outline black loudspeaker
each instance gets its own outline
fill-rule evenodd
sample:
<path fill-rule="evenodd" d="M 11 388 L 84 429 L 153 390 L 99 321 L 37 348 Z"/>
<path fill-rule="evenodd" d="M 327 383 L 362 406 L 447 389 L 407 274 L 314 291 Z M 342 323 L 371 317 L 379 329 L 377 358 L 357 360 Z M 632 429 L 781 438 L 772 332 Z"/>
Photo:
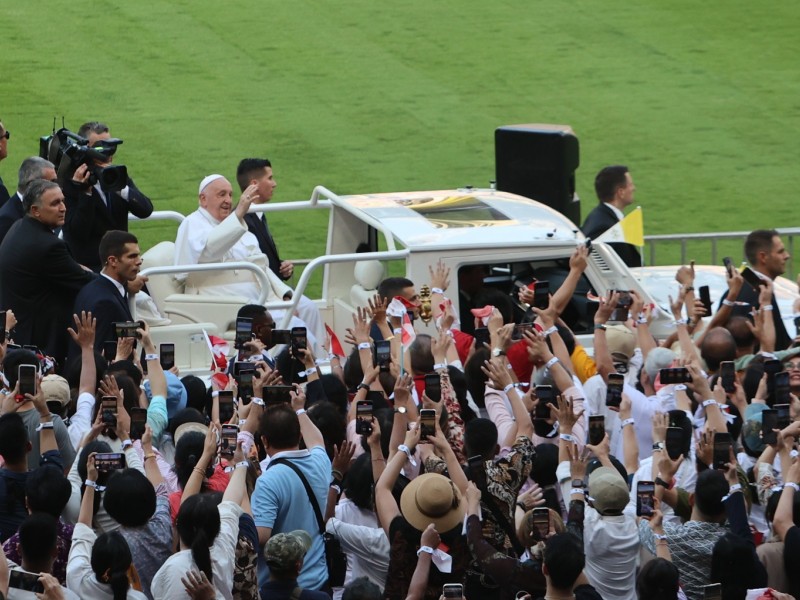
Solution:
<path fill-rule="evenodd" d="M 530 198 L 549 206 L 571 219 L 576 226 L 580 226 L 580 201 L 575 193 L 575 172 L 579 165 L 579 145 L 578 140 L 571 128 L 565 125 L 526 124 L 505 126 L 495 129 L 496 179 L 496 189 Z"/>

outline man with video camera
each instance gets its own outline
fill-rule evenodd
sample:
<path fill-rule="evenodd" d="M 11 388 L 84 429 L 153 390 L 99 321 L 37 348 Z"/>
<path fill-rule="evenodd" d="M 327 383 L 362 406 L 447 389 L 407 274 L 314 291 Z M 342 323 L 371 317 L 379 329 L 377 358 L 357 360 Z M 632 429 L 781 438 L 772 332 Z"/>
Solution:
<path fill-rule="evenodd" d="M 96 151 L 87 154 L 68 181 L 60 181 L 64 190 L 67 207 L 66 221 L 63 230 L 63 236 L 76 260 L 96 272 L 101 269 L 98 249 L 103 235 L 110 230 L 128 231 L 128 212 L 140 218 L 146 218 L 153 212 L 152 201 L 138 189 L 124 167 L 119 166 L 111 167 L 112 158 L 116 148 L 122 141 L 111 138 L 108 126 L 98 122 L 87 122 L 82 125 L 78 132 L 79 137 L 88 140 L 88 146 Z"/>

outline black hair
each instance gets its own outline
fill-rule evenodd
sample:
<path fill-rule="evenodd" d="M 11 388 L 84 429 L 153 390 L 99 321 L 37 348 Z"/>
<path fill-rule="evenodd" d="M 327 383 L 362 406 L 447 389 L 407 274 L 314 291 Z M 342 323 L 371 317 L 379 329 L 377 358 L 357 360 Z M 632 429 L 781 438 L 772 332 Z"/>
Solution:
<path fill-rule="evenodd" d="M 352 463 L 345 477 L 343 484 L 343 490 L 351 501 L 359 508 L 366 510 L 374 510 L 373 503 L 373 489 L 372 458 L 369 453 L 363 453 Z"/>
<path fill-rule="evenodd" d="M 741 380 L 741 384 L 748 402 L 755 397 L 761 380 L 764 374 L 764 360 L 763 355 L 759 354 L 749 362 Z"/>
<path fill-rule="evenodd" d="M 501 314 L 504 324 L 510 323 L 514 321 L 514 303 L 509 295 L 495 288 L 489 287 L 485 287 L 476 293 L 472 299 L 472 305 L 476 307 L 483 307 L 489 305 L 495 306 Z"/>
<path fill-rule="evenodd" d="M 364 376 L 359 357 L 359 351 L 357 347 L 352 350 L 347 359 L 343 369 L 343 372 L 345 384 L 348 390 L 355 390 L 358 384 L 363 380 Z"/>
<path fill-rule="evenodd" d="M 103 498 L 103 505 L 108 515 L 123 526 L 128 527 L 141 527 L 147 524 L 156 512 L 156 493 L 153 486 L 144 474 L 135 469 L 127 468 L 115 474 L 108 482 Z"/>
<path fill-rule="evenodd" d="M 332 461 L 334 454 L 334 445 L 341 447 L 347 438 L 346 428 L 347 426 L 346 419 L 335 405 L 327 401 L 318 401 L 308 408 L 308 417 L 320 431 L 323 436 L 325 447 L 328 456 Z"/>
<path fill-rule="evenodd" d="M 685 458 L 688 458 L 690 453 L 693 435 L 693 425 L 691 420 L 687 415 L 685 411 L 676 409 L 668 411 L 668 422 L 670 427 L 680 428 L 682 432 L 681 443 L 681 452 Z"/>
<path fill-rule="evenodd" d="M 629 171 L 627 166 L 620 165 L 606 166 L 596 175 L 594 184 L 597 197 L 601 203 L 612 201 L 618 188 L 625 186 L 627 182 L 626 175 Z"/>
<path fill-rule="evenodd" d="M 259 427 L 259 434 L 264 437 L 271 448 L 281 450 L 297 447 L 301 439 L 301 433 L 299 420 L 293 409 L 287 404 L 280 404 L 268 407 L 261 416 Z"/>
<path fill-rule="evenodd" d="M 123 392 L 123 406 L 130 415 L 132 408 L 139 407 L 139 397 L 140 389 L 133 379 L 127 375 L 118 373 L 113 376 L 119 389 Z"/>
<path fill-rule="evenodd" d="M 748 542 L 731 532 L 727 532 L 718 539 L 714 546 L 711 559 L 710 582 L 722 583 L 722 597 L 728 600 L 744 600 L 748 589 L 753 589 L 765 587 L 767 583 L 764 568 L 759 569 L 756 565 L 760 565 L 753 546 L 752 542 Z"/>
<path fill-rule="evenodd" d="M 126 244 L 138 244 L 138 239 L 130 232 L 118 230 L 109 230 L 102 237 L 99 244 L 99 252 L 100 264 L 105 265 L 109 257 L 113 257 L 120 258 L 125 251 Z"/>
<path fill-rule="evenodd" d="M 208 389 L 202 379 L 194 375 L 187 375 L 180 380 L 186 390 L 187 394 L 187 408 L 192 408 L 202 413 L 207 409 L 211 397 Z"/>
<path fill-rule="evenodd" d="M 237 167 L 236 178 L 241 191 L 244 192 L 249 185 L 252 179 L 260 177 L 265 169 L 272 166 L 268 159 L 256 158 L 247 158 L 240 161 Z"/>
<path fill-rule="evenodd" d="M 106 442 L 97 440 L 93 440 L 84 446 L 77 458 L 78 464 L 78 474 L 82 482 L 86 481 L 88 473 L 87 467 L 88 457 L 91 453 L 108 453 L 112 451 L 110 445 Z M 97 481 L 98 485 L 105 485 L 112 474 L 104 472 L 98 472 L 98 477 Z M 102 494 L 94 493 L 93 515 L 96 515 L 102 500 Z M 85 482 L 81 485 L 81 499 L 85 490 Z"/>
<path fill-rule="evenodd" d="M 97 580 L 110 586 L 113 594 L 113 600 L 126 600 L 130 585 L 128 577 L 128 572 L 132 563 L 132 556 L 127 542 L 122 534 L 117 530 L 106 532 L 98 536 L 92 548 L 91 559 L 91 566 Z"/>
<path fill-rule="evenodd" d="M 470 395 L 477 406 L 481 408 L 485 407 L 485 402 L 484 398 L 486 383 L 488 379 L 481 368 L 487 360 L 491 358 L 489 349 L 482 347 L 476 347 L 474 352 L 464 365 L 464 373 L 466 381 L 466 385 Z"/>
<path fill-rule="evenodd" d="M 545 502 L 545 506 L 554 510 L 558 513 L 561 513 L 560 504 L 557 489 L 557 477 L 556 472 L 559 461 L 558 458 L 558 446 L 546 443 L 541 443 L 535 447 L 535 454 L 533 459 L 530 477 L 533 480 L 542 488 Z"/>
<path fill-rule="evenodd" d="M 347 388 L 340 378 L 334 375 L 328 374 L 324 374 L 319 379 L 321 386 L 327 400 L 336 406 L 339 411 L 343 414 L 347 414 L 348 399 Z"/>
<path fill-rule="evenodd" d="M 20 550 L 24 561 L 36 567 L 41 568 L 51 562 L 54 557 L 54 551 L 57 545 L 57 519 L 51 515 L 44 513 L 33 513 L 24 520 L 19 527 Z"/>
<path fill-rule="evenodd" d="M 206 437 L 203 433 L 196 431 L 188 431 L 182 435 L 175 446 L 174 462 L 173 471 L 175 472 L 180 488 L 184 488 L 203 453 Z M 207 472 L 207 476 L 213 473 L 213 465 L 209 465 Z M 205 479 L 201 487 L 202 492 L 205 488 Z"/>
<path fill-rule="evenodd" d="M 182 425 L 186 423 L 194 423 L 207 424 L 207 419 L 200 411 L 195 408 L 191 408 L 187 407 L 177 412 L 168 420 L 167 430 L 174 439 L 176 430 Z"/>
<path fill-rule="evenodd" d="M 100 134 L 109 132 L 109 127 L 105 124 L 101 122 L 95 121 L 90 121 L 82 124 L 78 131 L 78 135 L 84 138 L 88 138 L 88 134 L 91 133 Z"/>
<path fill-rule="evenodd" d="M 467 423 L 478 417 L 469 405 L 467 397 L 468 391 L 466 375 L 452 364 L 447 366 L 451 386 L 454 392 L 460 406 L 460 411 L 463 421 Z"/>
<path fill-rule="evenodd" d="M 195 494 L 182 502 L 177 517 L 176 529 L 183 544 L 191 548 L 191 555 L 200 570 L 212 581 L 213 577 L 210 549 L 220 531 L 220 517 L 217 505 L 219 501 L 216 494 Z"/>
<path fill-rule="evenodd" d="M 750 265 L 757 266 L 759 252 L 769 252 L 772 250 L 774 237 L 779 236 L 778 231 L 774 229 L 766 230 L 767 229 L 753 230 L 746 238 L 744 246 L 744 253 Z"/>
<path fill-rule="evenodd" d="M 266 315 L 267 310 L 264 306 L 256 304 L 248 304 L 243 306 L 238 310 L 237 314 L 237 318 L 247 318 L 255 320 Z M 248 187 L 246 184 L 245 188 Z"/>
<path fill-rule="evenodd" d="M 699 473 L 697 479 L 695 491 L 695 504 L 700 511 L 706 516 L 711 517 L 717 517 L 725 514 L 725 508 L 722 500 L 728 493 L 729 487 L 724 475 L 721 471 L 708 469 Z"/>
<path fill-rule="evenodd" d="M 413 287 L 414 283 L 409 279 L 402 277 L 389 277 L 381 281 L 377 288 L 377 292 L 381 298 L 385 298 L 390 302 L 404 290 L 409 287 Z"/>
<path fill-rule="evenodd" d="M 662 558 L 656 558 L 643 565 L 636 579 L 636 589 L 638 598 L 650 600 L 676 600 L 679 588 L 679 570 L 672 562 Z"/>
<path fill-rule="evenodd" d="M 389 446 L 394 420 L 394 411 L 390 407 L 377 409 L 373 408 L 373 416 L 378 422 L 381 433 L 380 443 L 381 447 L 381 453 L 384 458 L 387 458 L 389 454 Z M 359 436 L 362 449 L 367 453 L 371 452 L 370 448 L 367 442 L 367 436 Z"/>
<path fill-rule="evenodd" d="M 28 507 L 32 513 L 39 512 L 46 513 L 58 519 L 69 501 L 71 494 L 71 484 L 61 469 L 52 464 L 45 464 L 28 474 L 25 484 L 25 494 Z"/>
<path fill-rule="evenodd" d="M 27 428 L 22 418 L 18 413 L 12 412 L 0 416 L 0 455 L 4 458 L 7 463 L 14 463 L 19 462 L 24 459 L 28 451 L 28 443 L 29 441 Z"/>
<path fill-rule="evenodd" d="M 490 460 L 495 456 L 498 439 L 498 429 L 494 422 L 489 419 L 483 418 L 476 418 L 467 423 L 464 430 L 464 444 L 469 455 L 479 455 L 485 460 Z"/>
<path fill-rule="evenodd" d="M 548 576 L 554 587 L 561 589 L 572 589 L 573 585 L 585 566 L 585 557 L 582 545 L 571 533 L 561 533 L 549 538 L 545 546 L 543 559 L 548 572 Z"/>
<path fill-rule="evenodd" d="M 766 518 L 769 523 L 773 522 L 779 501 L 782 494 L 782 490 L 780 490 L 771 494 L 767 502 L 765 513 Z M 793 499 L 792 511 L 793 523 L 798 526 L 800 526 L 800 494 L 794 494 Z"/>
<path fill-rule="evenodd" d="M 17 383 L 18 379 L 18 369 L 20 365 L 32 365 L 39 369 L 40 364 L 36 354 L 29 350 L 25 349 L 13 349 L 8 352 L 3 362 L 3 372 L 9 384 L 9 388 L 13 389 Z"/>
<path fill-rule="evenodd" d="M 342 600 L 381 600 L 382 596 L 382 592 L 378 585 L 373 582 L 365 575 L 351 581 L 344 589 L 342 596 Z"/>
<path fill-rule="evenodd" d="M 114 362 L 108 365 L 107 369 L 104 369 L 108 375 L 120 374 L 124 374 L 130 377 L 134 382 L 138 388 L 142 383 L 143 378 L 143 374 L 133 361 L 127 359 Z"/>

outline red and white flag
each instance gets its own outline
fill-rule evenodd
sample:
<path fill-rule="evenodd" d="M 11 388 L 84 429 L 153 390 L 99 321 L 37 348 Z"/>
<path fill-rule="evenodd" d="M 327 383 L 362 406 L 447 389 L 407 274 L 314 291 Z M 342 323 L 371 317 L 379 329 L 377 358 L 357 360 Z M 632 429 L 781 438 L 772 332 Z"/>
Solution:
<path fill-rule="evenodd" d="M 416 333 L 411 320 L 407 312 L 404 312 L 402 319 L 402 333 L 401 342 L 404 350 L 407 350 L 416 337 Z"/>
<path fill-rule="evenodd" d="M 228 380 L 227 370 L 228 364 L 227 356 L 230 351 L 229 343 L 225 340 L 216 336 L 211 336 L 203 329 L 204 335 L 210 352 L 212 356 L 212 362 L 210 368 L 212 375 L 212 379 L 223 389 L 227 386 Z"/>
<path fill-rule="evenodd" d="M 346 355 L 340 342 L 338 338 L 332 329 L 331 329 L 326 322 L 325 328 L 329 338 L 330 342 L 330 346 L 328 349 L 329 354 L 335 355 L 343 359 Z"/>

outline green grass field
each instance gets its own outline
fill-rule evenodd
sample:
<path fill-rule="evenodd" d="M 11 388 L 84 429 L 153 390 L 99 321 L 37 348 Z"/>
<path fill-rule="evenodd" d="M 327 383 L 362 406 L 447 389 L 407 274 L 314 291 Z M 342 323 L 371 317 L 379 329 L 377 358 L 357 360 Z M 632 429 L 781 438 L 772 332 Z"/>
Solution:
<path fill-rule="evenodd" d="M 570 124 L 581 139 L 578 185 L 584 216 L 594 204 L 593 176 L 603 164 L 629 164 L 637 186 L 637 202 L 645 208 L 645 234 L 714 231 L 794 225 L 794 198 L 800 181 L 797 140 L 800 134 L 800 83 L 796 26 L 800 5 L 776 2 L 767 9 L 742 0 L 702 5 L 695 2 L 588 2 L 412 0 L 398 4 L 357 0 L 344 3 L 315 0 L 272 1 L 140 0 L 130 2 L 49 0 L 0 3 L 4 39 L 0 115 L 11 132 L 10 157 L 0 165 L 0 173 L 13 189 L 19 162 L 38 150 L 38 136 L 49 133 L 54 115 L 75 129 L 86 119 L 104 120 L 125 143 L 117 155 L 159 209 L 194 210 L 199 179 L 217 171 L 232 177 L 240 157 L 268 155 L 277 173 L 277 201 L 306 199 L 316 183 L 346 193 L 486 185 L 494 176 L 493 130 L 500 125 L 533 122 Z M 324 247 L 325 218 L 309 219 L 305 213 L 301 223 L 282 213 L 271 220 L 282 254 L 288 258 L 316 256 Z M 145 247 L 174 236 L 175 226 L 157 223 L 136 226 Z M 660 262 L 677 261 L 675 253 L 659 253 Z"/>

